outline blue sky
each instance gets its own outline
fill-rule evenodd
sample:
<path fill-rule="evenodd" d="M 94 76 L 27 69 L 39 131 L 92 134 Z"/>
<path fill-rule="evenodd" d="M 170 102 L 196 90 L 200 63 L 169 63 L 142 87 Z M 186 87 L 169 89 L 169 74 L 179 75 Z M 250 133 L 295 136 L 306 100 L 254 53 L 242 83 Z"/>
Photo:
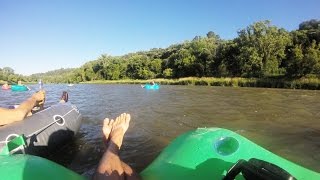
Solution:
<path fill-rule="evenodd" d="M 79 67 L 88 61 L 97 59 L 101 54 L 108 54 L 114 56 L 123 55 L 127 53 L 154 48 L 165 48 L 170 45 L 193 39 L 196 35 L 205 36 L 207 32 L 213 31 L 224 39 L 231 39 L 237 36 L 237 31 L 257 21 L 264 20 L 271 20 L 272 24 L 290 31 L 298 28 L 299 23 L 312 19 L 320 19 L 320 0 L 314 0 L 238 0 L 156 0 L 78 0 L 0 0 L 0 68 L 8 66 L 14 69 L 16 73 L 27 75 L 62 68 Z"/>

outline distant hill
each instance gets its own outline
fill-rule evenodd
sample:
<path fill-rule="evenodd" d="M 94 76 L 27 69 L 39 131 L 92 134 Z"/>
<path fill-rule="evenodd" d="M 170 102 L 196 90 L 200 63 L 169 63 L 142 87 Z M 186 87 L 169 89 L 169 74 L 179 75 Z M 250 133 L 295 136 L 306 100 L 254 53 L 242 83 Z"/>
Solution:
<path fill-rule="evenodd" d="M 43 82 L 50 83 L 69 83 L 72 81 L 68 78 L 72 76 L 76 68 L 61 68 L 61 69 L 49 71 L 44 73 L 39 73 L 33 74 L 29 76 L 28 77 L 29 81 L 33 82 L 37 82 L 40 78 Z"/>

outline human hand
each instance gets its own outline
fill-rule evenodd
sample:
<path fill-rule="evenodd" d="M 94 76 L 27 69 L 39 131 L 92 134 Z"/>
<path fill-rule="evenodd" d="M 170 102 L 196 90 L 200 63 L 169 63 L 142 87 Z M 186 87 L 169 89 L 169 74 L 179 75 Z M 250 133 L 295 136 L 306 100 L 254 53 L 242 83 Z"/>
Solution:
<path fill-rule="evenodd" d="M 43 104 L 45 100 L 45 91 L 43 90 L 41 90 L 36 93 L 31 96 L 36 100 L 38 104 Z"/>

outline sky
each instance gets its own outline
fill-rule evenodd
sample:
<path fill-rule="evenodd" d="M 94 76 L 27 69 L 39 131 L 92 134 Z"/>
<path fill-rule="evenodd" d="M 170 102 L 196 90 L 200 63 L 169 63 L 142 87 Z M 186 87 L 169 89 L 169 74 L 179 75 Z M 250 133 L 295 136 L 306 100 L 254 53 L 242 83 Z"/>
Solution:
<path fill-rule="evenodd" d="M 300 23 L 312 19 L 320 19 L 320 0 L 314 0 L 195 0 L 26 0 L 0 0 L 0 68 L 7 67 L 13 68 L 17 74 L 28 75 L 63 68 L 72 68 L 79 67 L 86 62 L 97 59 L 103 54 L 118 56 L 139 51 L 145 51 L 155 48 L 165 48 L 173 44 L 181 43 L 187 40 L 191 40 L 196 36 L 205 36 L 209 31 L 213 31 L 223 39 L 232 39 L 237 37 L 237 31 L 255 22 L 263 20 L 270 20 L 273 25 L 291 31 L 297 29 Z"/>

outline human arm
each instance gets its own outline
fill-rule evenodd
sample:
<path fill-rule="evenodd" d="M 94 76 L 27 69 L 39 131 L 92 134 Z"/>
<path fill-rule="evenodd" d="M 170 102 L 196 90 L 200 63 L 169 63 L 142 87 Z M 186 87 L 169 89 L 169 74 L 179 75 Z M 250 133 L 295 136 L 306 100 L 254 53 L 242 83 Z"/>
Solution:
<path fill-rule="evenodd" d="M 45 96 L 45 91 L 40 91 L 34 94 L 29 98 L 27 100 L 20 104 L 18 108 L 14 109 L 12 109 L 0 108 L 0 125 L 4 125 L 9 124 L 16 121 L 20 121 L 23 120 L 32 109 L 35 106 L 40 104 L 44 102 Z"/>

